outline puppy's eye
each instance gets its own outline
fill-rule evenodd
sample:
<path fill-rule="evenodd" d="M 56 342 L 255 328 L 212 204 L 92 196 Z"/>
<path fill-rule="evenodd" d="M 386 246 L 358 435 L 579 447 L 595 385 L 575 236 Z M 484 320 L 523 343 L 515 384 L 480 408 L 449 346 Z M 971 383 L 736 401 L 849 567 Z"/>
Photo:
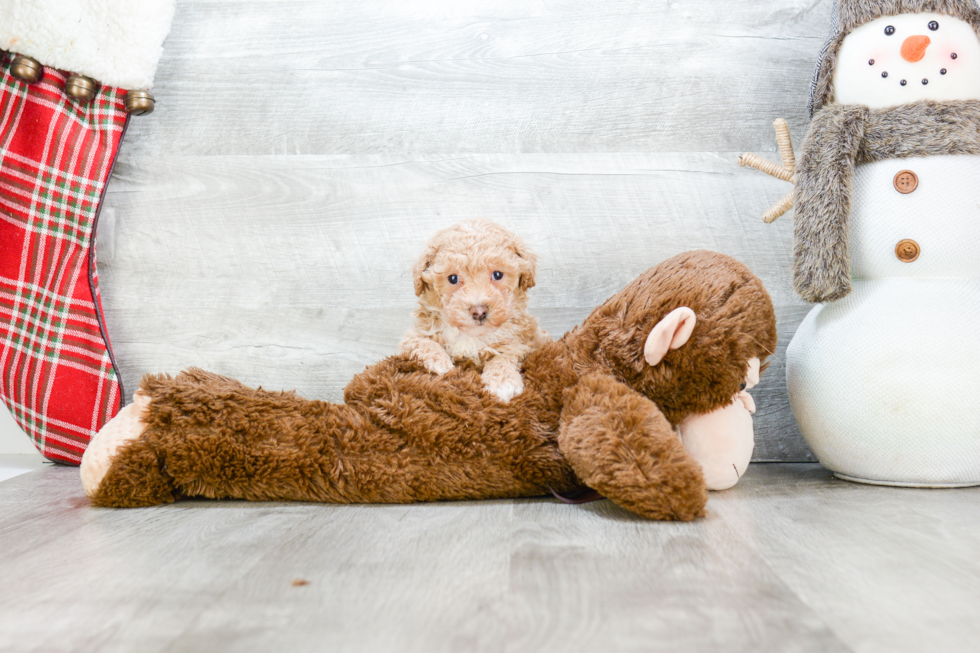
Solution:
<path fill-rule="evenodd" d="M 937 31 L 939 26 L 937 21 L 930 21 L 928 24 L 928 28 L 933 31 Z"/>
<path fill-rule="evenodd" d="M 744 391 L 745 390 L 747 385 L 746 382 L 742 382 L 740 386 L 740 391 Z"/>
<path fill-rule="evenodd" d="M 491 274 L 493 279 L 498 281 L 502 279 L 504 275 L 501 271 L 495 271 Z"/>
<path fill-rule="evenodd" d="M 895 33 L 895 29 L 894 27 L 889 25 L 885 28 L 884 33 L 889 36 L 894 34 Z"/>
<path fill-rule="evenodd" d="M 458 283 L 459 280 L 457 275 L 453 274 L 448 277 L 448 279 L 449 283 L 454 285 Z"/>

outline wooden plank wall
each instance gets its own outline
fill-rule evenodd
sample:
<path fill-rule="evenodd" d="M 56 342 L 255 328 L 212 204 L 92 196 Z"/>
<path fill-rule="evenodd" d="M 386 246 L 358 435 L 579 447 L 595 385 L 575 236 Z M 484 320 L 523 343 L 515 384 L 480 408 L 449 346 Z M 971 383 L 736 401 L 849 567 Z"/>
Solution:
<path fill-rule="evenodd" d="M 703 0 L 518 0 L 322 1 L 223 0 L 179 3 L 156 80 L 157 111 L 131 122 L 106 199 L 116 216 L 100 228 L 100 273 L 108 326 L 129 393 L 144 372 L 175 372 L 193 364 L 271 389 L 297 389 L 303 396 L 339 400 L 349 377 L 395 349 L 415 303 L 409 269 L 430 234 L 461 219 L 485 216 L 519 231 L 542 259 L 530 306 L 551 333 L 561 334 L 642 270 L 685 249 L 708 248 L 736 256 L 764 279 L 777 307 L 781 342 L 777 358 L 755 394 L 758 405 L 756 460 L 812 461 L 787 404 L 782 359 L 786 344 L 809 307 L 792 295 L 789 278 L 792 219 L 764 226 L 759 215 L 789 190 L 787 184 L 735 166 L 738 153 L 751 150 L 776 159 L 772 120 L 785 117 L 798 144 L 806 130 L 806 94 L 813 65 L 830 25 L 828 0 L 757 0 L 732 3 Z"/>

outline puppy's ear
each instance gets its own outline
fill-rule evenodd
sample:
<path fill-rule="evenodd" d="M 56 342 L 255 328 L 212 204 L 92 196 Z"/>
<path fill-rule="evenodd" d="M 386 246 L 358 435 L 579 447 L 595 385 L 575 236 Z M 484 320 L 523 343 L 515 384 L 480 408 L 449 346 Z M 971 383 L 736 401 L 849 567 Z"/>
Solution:
<path fill-rule="evenodd" d="M 423 274 L 434 261 L 436 254 L 436 248 L 430 244 L 423 255 L 417 261 L 413 269 L 414 289 L 416 296 L 421 296 L 425 288 L 425 282 L 423 279 Z"/>
<path fill-rule="evenodd" d="M 519 274 L 520 274 L 519 287 L 526 292 L 536 284 L 536 272 L 538 257 L 529 249 L 521 238 L 515 236 L 511 244 L 511 248 L 515 253 L 522 260 L 519 266 Z"/>

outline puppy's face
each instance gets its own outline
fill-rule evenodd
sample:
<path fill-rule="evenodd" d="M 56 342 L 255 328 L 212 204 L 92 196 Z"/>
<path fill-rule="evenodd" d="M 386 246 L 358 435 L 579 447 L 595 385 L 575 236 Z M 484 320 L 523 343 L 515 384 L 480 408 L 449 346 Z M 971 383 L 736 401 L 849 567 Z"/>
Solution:
<path fill-rule="evenodd" d="M 470 335 L 482 335 L 493 331 L 507 321 L 511 316 L 520 273 L 518 264 L 509 257 L 499 256 L 483 257 L 479 260 L 472 260 L 458 252 L 444 252 L 439 253 L 430 269 L 429 277 L 440 306 L 447 322 Z"/>
<path fill-rule="evenodd" d="M 427 252 L 416 268 L 416 292 L 429 307 L 440 310 L 445 321 L 468 335 L 479 336 L 491 333 L 510 319 L 516 306 L 523 307 L 526 290 L 533 285 L 536 259 L 516 236 L 494 223 L 483 221 L 463 223 L 439 233 L 430 243 Z"/>

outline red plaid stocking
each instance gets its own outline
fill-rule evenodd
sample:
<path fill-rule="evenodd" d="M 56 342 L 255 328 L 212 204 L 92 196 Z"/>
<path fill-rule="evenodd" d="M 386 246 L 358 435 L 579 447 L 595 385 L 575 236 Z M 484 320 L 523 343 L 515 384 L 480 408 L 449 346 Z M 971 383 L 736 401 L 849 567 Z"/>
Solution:
<path fill-rule="evenodd" d="M 64 93 L 66 74 L 47 67 L 40 81 L 28 85 L 10 75 L 7 64 L 0 58 L 0 167 L 0 392 L 7 407 L 46 458 L 77 465 L 90 438 L 121 408 L 122 390 L 104 325 L 96 273 L 94 239 L 95 227 L 104 192 L 127 120 L 123 90 L 104 86 L 90 104 L 77 103 Z"/>

